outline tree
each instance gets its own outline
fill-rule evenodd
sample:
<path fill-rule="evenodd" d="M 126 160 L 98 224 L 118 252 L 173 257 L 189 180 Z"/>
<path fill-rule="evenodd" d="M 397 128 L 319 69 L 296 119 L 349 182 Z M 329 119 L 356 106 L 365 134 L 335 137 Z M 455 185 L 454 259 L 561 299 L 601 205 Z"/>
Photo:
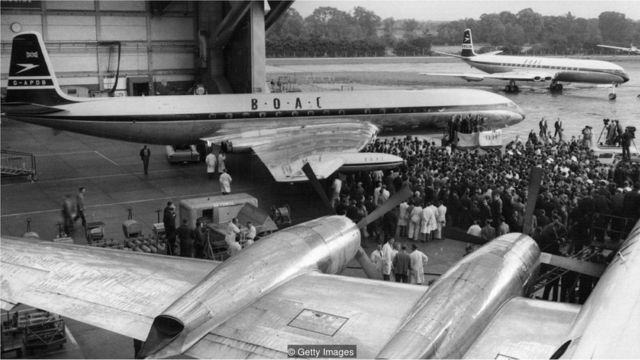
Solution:
<path fill-rule="evenodd" d="M 392 47 L 395 42 L 394 29 L 395 22 L 394 18 L 390 17 L 391 18 L 386 18 L 382 21 L 383 29 L 383 34 L 382 36 L 385 44 Z"/>
<path fill-rule="evenodd" d="M 294 8 L 289 8 L 276 22 L 269 30 L 267 34 L 267 40 L 271 40 L 282 39 L 293 36 L 297 38 L 305 36 L 306 30 L 305 31 L 304 21 L 301 15 Z"/>
<path fill-rule="evenodd" d="M 634 37 L 634 22 L 626 19 L 624 14 L 616 12 L 608 11 L 609 12 L 604 12 L 599 15 L 599 26 L 603 41 L 604 43 L 621 44 L 629 44 Z"/>
<path fill-rule="evenodd" d="M 355 7 L 353 13 L 353 18 L 358 27 L 360 34 L 361 34 L 360 39 L 365 39 L 377 37 L 377 29 L 381 22 L 381 18 L 374 13 L 369 11 L 362 7 Z"/>
<path fill-rule="evenodd" d="M 332 39 L 340 39 L 355 40 L 357 37 L 356 27 L 352 17 L 347 13 L 332 7 L 319 7 L 310 15 L 305 19 L 305 23 L 310 31 L 311 38 Z"/>
<path fill-rule="evenodd" d="M 403 27 L 404 33 L 405 31 L 404 37 L 405 39 L 409 39 L 415 36 L 419 26 L 418 22 L 414 19 L 408 19 L 404 21 Z"/>
<path fill-rule="evenodd" d="M 505 34 L 505 27 L 501 20 L 500 16 L 497 14 L 483 14 L 480 18 L 479 27 L 480 31 L 477 37 L 474 31 L 474 40 L 485 41 L 490 43 L 493 45 L 506 45 Z"/>
<path fill-rule="evenodd" d="M 543 19 L 541 15 L 535 12 L 531 8 L 527 8 L 520 11 L 517 15 L 518 23 L 522 28 L 524 32 L 525 42 L 530 44 L 539 41 L 540 37 L 543 27 Z"/>

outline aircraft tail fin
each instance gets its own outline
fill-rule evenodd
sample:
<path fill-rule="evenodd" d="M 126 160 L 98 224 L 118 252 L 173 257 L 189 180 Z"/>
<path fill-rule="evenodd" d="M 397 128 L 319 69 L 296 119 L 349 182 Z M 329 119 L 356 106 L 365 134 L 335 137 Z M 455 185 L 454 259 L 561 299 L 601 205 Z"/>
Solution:
<path fill-rule="evenodd" d="M 474 51 L 471 30 L 469 29 L 465 29 L 463 38 L 461 56 L 464 57 L 471 57 L 477 55 Z"/>
<path fill-rule="evenodd" d="M 60 88 L 51 64 L 49 56 L 40 34 L 35 32 L 26 32 L 17 35 L 13 38 L 8 80 L 6 102 L 16 104 L 35 104 L 51 106 L 77 102 L 63 93 Z"/>

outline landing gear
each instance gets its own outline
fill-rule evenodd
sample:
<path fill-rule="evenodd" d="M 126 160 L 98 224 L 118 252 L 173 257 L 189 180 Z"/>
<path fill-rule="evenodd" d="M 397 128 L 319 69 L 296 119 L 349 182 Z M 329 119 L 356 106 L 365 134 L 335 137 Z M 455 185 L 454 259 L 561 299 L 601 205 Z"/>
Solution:
<path fill-rule="evenodd" d="M 515 81 L 510 81 L 509 84 L 506 85 L 504 91 L 508 93 L 515 93 L 519 92 L 519 88 L 518 87 L 515 83 Z"/>
<path fill-rule="evenodd" d="M 563 89 L 563 85 L 559 83 L 555 82 L 552 82 L 549 87 L 550 91 L 555 92 L 561 92 Z"/>
<path fill-rule="evenodd" d="M 611 90 L 608 96 L 609 100 L 615 100 L 617 97 L 615 90 L 616 84 L 612 84 L 611 89 Z"/>

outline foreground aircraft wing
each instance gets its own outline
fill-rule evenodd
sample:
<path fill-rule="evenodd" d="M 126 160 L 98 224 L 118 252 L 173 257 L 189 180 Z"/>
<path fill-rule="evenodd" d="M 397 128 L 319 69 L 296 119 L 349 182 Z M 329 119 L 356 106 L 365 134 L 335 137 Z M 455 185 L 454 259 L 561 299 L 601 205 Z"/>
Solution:
<path fill-rule="evenodd" d="M 356 345 L 358 358 L 374 358 L 394 334 L 418 300 L 428 287 L 317 273 L 311 273 L 295 278 L 265 295 L 230 319 L 212 330 L 185 353 L 185 355 L 198 358 L 264 358 L 287 357 L 287 345 Z M 323 357 L 340 357 L 336 356 L 318 356 Z M 313 357 L 308 355 L 299 357 Z"/>
<path fill-rule="evenodd" d="M 516 297 L 504 304 L 483 332 L 478 336 L 469 350 L 465 353 L 464 358 L 477 359 L 549 359 L 559 347 L 558 341 L 568 334 L 581 307 L 579 305 L 530 299 L 521 297 Z"/>
<path fill-rule="evenodd" d="M 304 164 L 309 162 L 318 178 L 327 178 L 345 163 L 339 154 L 358 152 L 371 140 L 379 129 L 370 123 L 343 119 L 329 121 L 322 121 L 311 123 L 254 130 L 250 129 L 235 129 L 223 131 L 221 135 L 201 139 L 210 143 L 231 142 L 233 148 L 251 148 L 266 166 L 277 182 L 285 182 L 306 181 L 307 177 L 302 170 Z"/>
<path fill-rule="evenodd" d="M 538 81 L 551 80 L 556 77 L 556 72 L 546 72 L 542 71 L 540 72 L 509 72 L 489 74 L 473 73 L 422 73 L 422 75 L 431 76 L 436 76 L 457 77 L 469 81 L 481 81 L 485 79 L 490 79 L 522 81 Z"/>
<path fill-rule="evenodd" d="M 110 249 L 13 238 L 3 236 L 0 257 L 0 296 L 5 307 L 21 303 L 55 313 L 137 339 L 145 339 L 155 316 L 195 285 L 207 274 L 217 266 L 218 262 L 173 257 Z"/>

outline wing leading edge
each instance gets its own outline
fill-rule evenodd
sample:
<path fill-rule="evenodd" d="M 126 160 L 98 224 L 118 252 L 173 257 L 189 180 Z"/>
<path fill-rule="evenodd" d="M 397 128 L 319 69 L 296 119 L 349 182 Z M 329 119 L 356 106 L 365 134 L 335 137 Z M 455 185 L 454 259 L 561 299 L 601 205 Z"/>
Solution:
<path fill-rule="evenodd" d="M 49 311 L 127 336 L 145 340 L 154 317 L 180 296 L 193 287 L 219 263 L 210 261 L 181 258 L 76 245 L 57 244 L 52 242 L 32 241 L 2 236 L 0 287 L 2 304 L 7 306 L 22 303 Z"/>

